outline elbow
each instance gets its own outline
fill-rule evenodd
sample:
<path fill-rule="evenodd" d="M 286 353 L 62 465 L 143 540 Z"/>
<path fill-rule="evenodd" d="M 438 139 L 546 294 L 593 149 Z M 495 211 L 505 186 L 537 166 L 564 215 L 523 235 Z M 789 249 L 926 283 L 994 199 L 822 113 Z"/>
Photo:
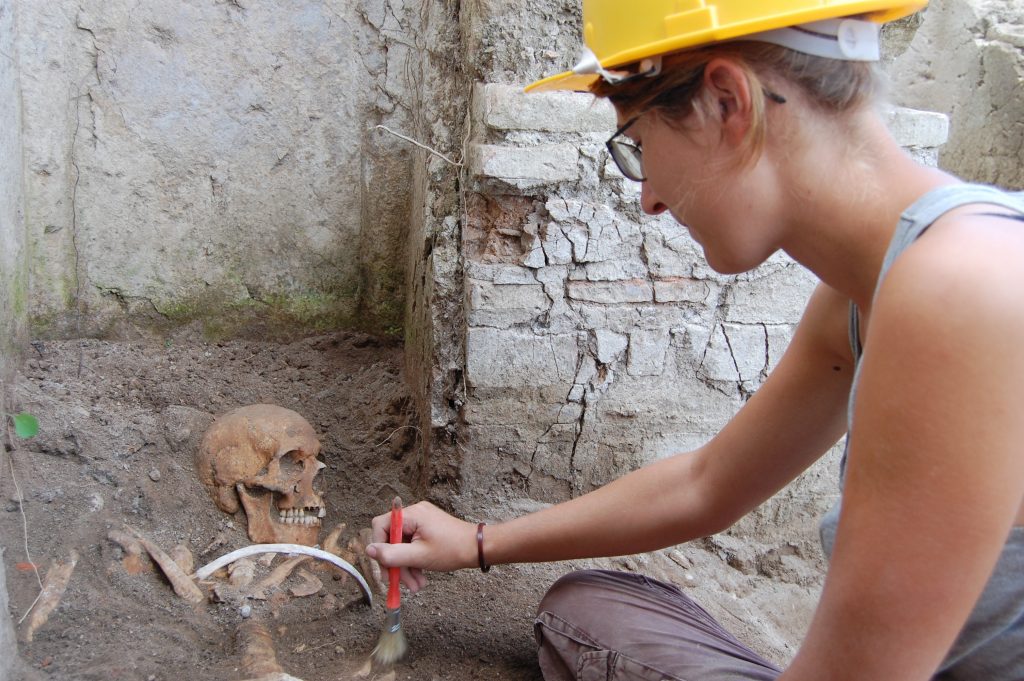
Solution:
<path fill-rule="evenodd" d="M 749 510 L 738 495 L 720 480 L 711 474 L 702 451 L 695 456 L 692 469 L 691 492 L 688 496 L 691 507 L 689 511 L 690 525 L 694 538 L 710 536 L 727 530 L 747 514 Z"/>

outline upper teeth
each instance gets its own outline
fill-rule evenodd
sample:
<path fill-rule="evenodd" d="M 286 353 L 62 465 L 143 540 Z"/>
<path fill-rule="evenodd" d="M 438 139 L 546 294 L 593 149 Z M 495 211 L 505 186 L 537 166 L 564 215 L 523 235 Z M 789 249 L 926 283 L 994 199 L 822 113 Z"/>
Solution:
<path fill-rule="evenodd" d="M 316 525 L 321 524 L 320 519 L 326 516 L 326 508 L 322 507 L 292 508 L 294 509 L 279 509 L 279 522 L 287 524 Z"/>

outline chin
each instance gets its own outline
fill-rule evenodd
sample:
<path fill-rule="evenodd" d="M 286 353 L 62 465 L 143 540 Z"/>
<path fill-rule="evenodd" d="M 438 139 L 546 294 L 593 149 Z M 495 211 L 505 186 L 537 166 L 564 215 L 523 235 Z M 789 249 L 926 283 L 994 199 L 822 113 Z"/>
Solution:
<path fill-rule="evenodd" d="M 720 274 L 727 275 L 734 275 L 748 272 L 756 268 L 765 262 L 767 258 L 744 257 L 736 254 L 717 254 L 706 247 L 702 244 L 705 259 L 709 266 L 715 271 Z"/>

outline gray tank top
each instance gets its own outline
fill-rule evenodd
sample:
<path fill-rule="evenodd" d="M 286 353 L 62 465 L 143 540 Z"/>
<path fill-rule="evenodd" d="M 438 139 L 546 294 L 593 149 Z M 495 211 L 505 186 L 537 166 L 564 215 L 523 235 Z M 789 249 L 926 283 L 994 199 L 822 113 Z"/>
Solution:
<path fill-rule="evenodd" d="M 934 679 L 944 681 L 1021 681 L 1024 677 L 1024 526 L 1012 529 L 991 578 L 961 632 Z M 1024 229 L 1024 193 L 1010 194 L 989 186 L 961 184 L 937 188 L 922 197 L 903 213 L 884 259 L 875 292 L 896 258 L 939 218 L 951 210 L 967 204 L 982 204 L 1001 207 L 1017 213 Z M 852 418 L 862 353 L 857 308 L 851 304 L 850 339 L 856 366 L 848 405 L 848 432 L 854 427 Z M 841 500 L 823 517 L 820 527 L 822 545 L 827 555 L 831 556 L 841 507 Z M 844 477 L 847 454 L 844 450 L 840 470 L 840 485 Z M 978 212 L 992 212 L 982 206 Z"/>

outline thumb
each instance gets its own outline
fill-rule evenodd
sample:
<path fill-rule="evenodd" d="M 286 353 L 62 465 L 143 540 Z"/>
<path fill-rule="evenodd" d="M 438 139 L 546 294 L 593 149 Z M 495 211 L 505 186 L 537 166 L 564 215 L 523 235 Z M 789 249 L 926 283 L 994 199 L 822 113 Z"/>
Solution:
<path fill-rule="evenodd" d="M 405 550 L 409 545 L 405 544 L 375 543 L 366 546 L 366 554 L 371 558 L 375 560 L 384 568 L 399 567 L 403 567 L 408 565 L 408 556 L 404 556 Z"/>

